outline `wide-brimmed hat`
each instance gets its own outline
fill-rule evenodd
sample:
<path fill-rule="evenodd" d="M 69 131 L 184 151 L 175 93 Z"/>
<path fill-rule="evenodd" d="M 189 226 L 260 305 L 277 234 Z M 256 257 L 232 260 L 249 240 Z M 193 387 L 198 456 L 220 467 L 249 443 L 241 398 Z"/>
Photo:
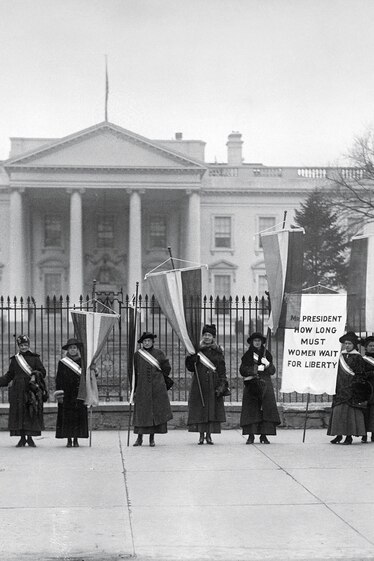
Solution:
<path fill-rule="evenodd" d="M 154 340 L 158 336 L 156 335 L 151 332 L 143 332 L 143 333 L 139 339 L 138 338 L 138 343 L 140 344 L 146 339 L 150 339 Z"/>
<path fill-rule="evenodd" d="M 359 341 L 359 339 L 357 335 L 353 332 L 351 331 L 349 331 L 339 338 L 339 342 L 344 343 L 345 341 L 349 341 L 355 345 L 358 345 Z"/>
<path fill-rule="evenodd" d="M 78 346 L 76 347 L 81 347 L 83 346 L 81 342 L 74 338 L 69 338 L 67 342 L 62 348 L 64 350 L 68 350 L 69 346 L 74 345 Z"/>
<path fill-rule="evenodd" d="M 260 339 L 263 345 L 266 341 L 266 338 L 262 333 L 258 332 L 253 332 L 247 339 L 247 343 L 250 344 L 251 344 L 254 339 Z"/>
<path fill-rule="evenodd" d="M 16 340 L 18 345 L 25 344 L 31 345 L 30 344 L 30 339 L 27 335 L 21 334 L 23 335 L 19 335 Z"/>
<path fill-rule="evenodd" d="M 210 324 L 212 325 L 207 324 L 203 326 L 202 333 L 204 336 L 204 333 L 210 333 L 215 339 L 216 335 L 216 328 L 215 324 Z"/>
<path fill-rule="evenodd" d="M 362 339 L 360 340 L 360 344 L 365 347 L 371 342 L 374 342 L 374 336 L 369 336 L 364 339 Z"/>

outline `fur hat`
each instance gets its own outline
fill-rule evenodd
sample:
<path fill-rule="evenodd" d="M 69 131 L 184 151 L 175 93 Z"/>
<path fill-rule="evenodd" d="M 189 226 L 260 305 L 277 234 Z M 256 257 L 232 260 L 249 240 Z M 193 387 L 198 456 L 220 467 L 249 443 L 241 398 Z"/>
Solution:
<path fill-rule="evenodd" d="M 208 325 L 210 324 L 207 324 L 203 326 L 202 333 L 204 336 L 204 333 L 210 333 L 215 339 L 216 335 L 216 327 L 214 324 Z"/>
<path fill-rule="evenodd" d="M 351 331 L 349 331 L 339 338 L 339 342 L 344 343 L 345 341 L 349 341 L 355 345 L 356 346 L 358 345 L 359 341 L 359 339 L 355 333 Z"/>
<path fill-rule="evenodd" d="M 19 335 L 16 340 L 18 345 L 25 344 L 31 345 L 30 344 L 30 338 L 26 335 Z"/>
<path fill-rule="evenodd" d="M 260 339 L 263 345 L 266 341 L 266 338 L 262 333 L 258 332 L 253 332 L 247 339 L 247 343 L 250 344 L 252 343 L 254 339 Z"/>
<path fill-rule="evenodd" d="M 369 336 L 365 339 L 361 339 L 360 342 L 360 344 L 365 347 L 371 342 L 374 342 L 374 336 Z"/>
<path fill-rule="evenodd" d="M 156 335 L 151 332 L 143 332 L 143 333 L 140 338 L 139 338 L 137 342 L 140 344 L 146 339 L 151 339 L 154 341 L 155 338 L 157 338 L 157 335 Z"/>
<path fill-rule="evenodd" d="M 74 338 L 70 338 L 67 342 L 62 348 L 64 350 L 68 350 L 68 347 L 72 345 L 76 345 L 77 347 L 81 347 L 83 346 L 81 342 Z"/>

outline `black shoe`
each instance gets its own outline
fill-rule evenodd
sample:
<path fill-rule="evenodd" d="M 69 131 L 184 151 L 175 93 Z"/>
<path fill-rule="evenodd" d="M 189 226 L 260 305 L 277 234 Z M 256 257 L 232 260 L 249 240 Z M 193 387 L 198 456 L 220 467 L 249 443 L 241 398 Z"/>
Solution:
<path fill-rule="evenodd" d="M 348 435 L 345 439 L 343 443 L 341 444 L 345 445 L 349 445 L 352 444 L 353 440 L 352 436 Z"/>
<path fill-rule="evenodd" d="M 333 444 L 339 444 L 341 441 L 343 437 L 341 436 L 343 435 L 337 435 L 334 439 L 330 441 Z"/>
<path fill-rule="evenodd" d="M 212 440 L 211 436 L 212 435 L 208 434 L 206 436 L 206 443 L 210 445 L 212 445 L 215 443 Z"/>
<path fill-rule="evenodd" d="M 247 439 L 246 444 L 253 444 L 254 442 L 254 436 L 253 434 L 249 434 Z"/>
<path fill-rule="evenodd" d="M 260 435 L 260 443 L 269 444 L 270 444 L 270 441 L 268 440 L 266 435 Z"/>
<path fill-rule="evenodd" d="M 25 437 L 21 437 L 19 441 L 16 446 L 17 447 L 25 447 L 26 443 L 26 439 Z"/>
<path fill-rule="evenodd" d="M 27 438 L 27 442 L 28 446 L 32 447 L 36 447 L 36 445 L 31 436 L 28 436 Z"/>
<path fill-rule="evenodd" d="M 203 445 L 204 443 L 204 434 L 200 434 L 200 439 L 199 437 L 198 445 Z"/>
<path fill-rule="evenodd" d="M 78 439 L 76 438 L 74 438 L 73 445 L 73 447 L 79 447 Z"/>
<path fill-rule="evenodd" d="M 141 446 L 143 441 L 143 440 L 142 436 L 138 436 L 137 439 L 133 445 L 134 446 Z"/>
<path fill-rule="evenodd" d="M 362 435 L 361 442 L 363 443 L 367 443 L 367 435 L 363 436 Z"/>
<path fill-rule="evenodd" d="M 67 442 L 66 447 L 72 447 L 72 442 L 71 438 L 68 438 Z"/>
<path fill-rule="evenodd" d="M 149 445 L 152 447 L 154 447 L 155 446 L 154 435 L 150 435 L 149 441 Z"/>

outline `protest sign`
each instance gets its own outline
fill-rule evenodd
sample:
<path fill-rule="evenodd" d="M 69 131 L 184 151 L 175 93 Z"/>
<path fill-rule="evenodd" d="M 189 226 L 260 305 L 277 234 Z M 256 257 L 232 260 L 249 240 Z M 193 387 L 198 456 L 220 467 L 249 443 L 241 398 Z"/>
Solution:
<path fill-rule="evenodd" d="M 335 388 L 339 357 L 341 346 L 339 339 L 344 333 L 346 321 L 346 294 L 303 294 L 301 298 L 300 319 L 298 327 L 285 330 L 282 379 L 281 392 L 287 393 L 292 392 L 318 394 L 326 393 L 331 395 L 335 393 Z"/>

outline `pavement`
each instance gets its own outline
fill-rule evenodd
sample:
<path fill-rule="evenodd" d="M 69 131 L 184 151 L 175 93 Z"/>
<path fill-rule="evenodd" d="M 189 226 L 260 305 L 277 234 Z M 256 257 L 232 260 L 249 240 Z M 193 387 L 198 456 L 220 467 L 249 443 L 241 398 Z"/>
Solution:
<path fill-rule="evenodd" d="M 238 430 L 227 430 L 214 437 L 215 446 L 197 446 L 197 435 L 174 429 L 166 435 L 156 436 L 156 447 L 150 448 L 147 441 L 140 447 L 127 446 L 127 432 L 99 431 L 93 433 L 91 447 L 83 440 L 81 447 L 69 449 L 49 431 L 35 439 L 38 448 L 15 448 L 17 440 L 0 431 L 0 561 L 92 561 L 112 561 L 125 559 L 175 561 L 271 561 L 374 560 L 374 443 L 361 444 L 358 437 L 351 446 L 331 445 L 324 430 L 308 430 L 304 444 L 300 430 L 279 430 L 269 445 L 261 444 L 245 445 L 245 439 Z"/>

